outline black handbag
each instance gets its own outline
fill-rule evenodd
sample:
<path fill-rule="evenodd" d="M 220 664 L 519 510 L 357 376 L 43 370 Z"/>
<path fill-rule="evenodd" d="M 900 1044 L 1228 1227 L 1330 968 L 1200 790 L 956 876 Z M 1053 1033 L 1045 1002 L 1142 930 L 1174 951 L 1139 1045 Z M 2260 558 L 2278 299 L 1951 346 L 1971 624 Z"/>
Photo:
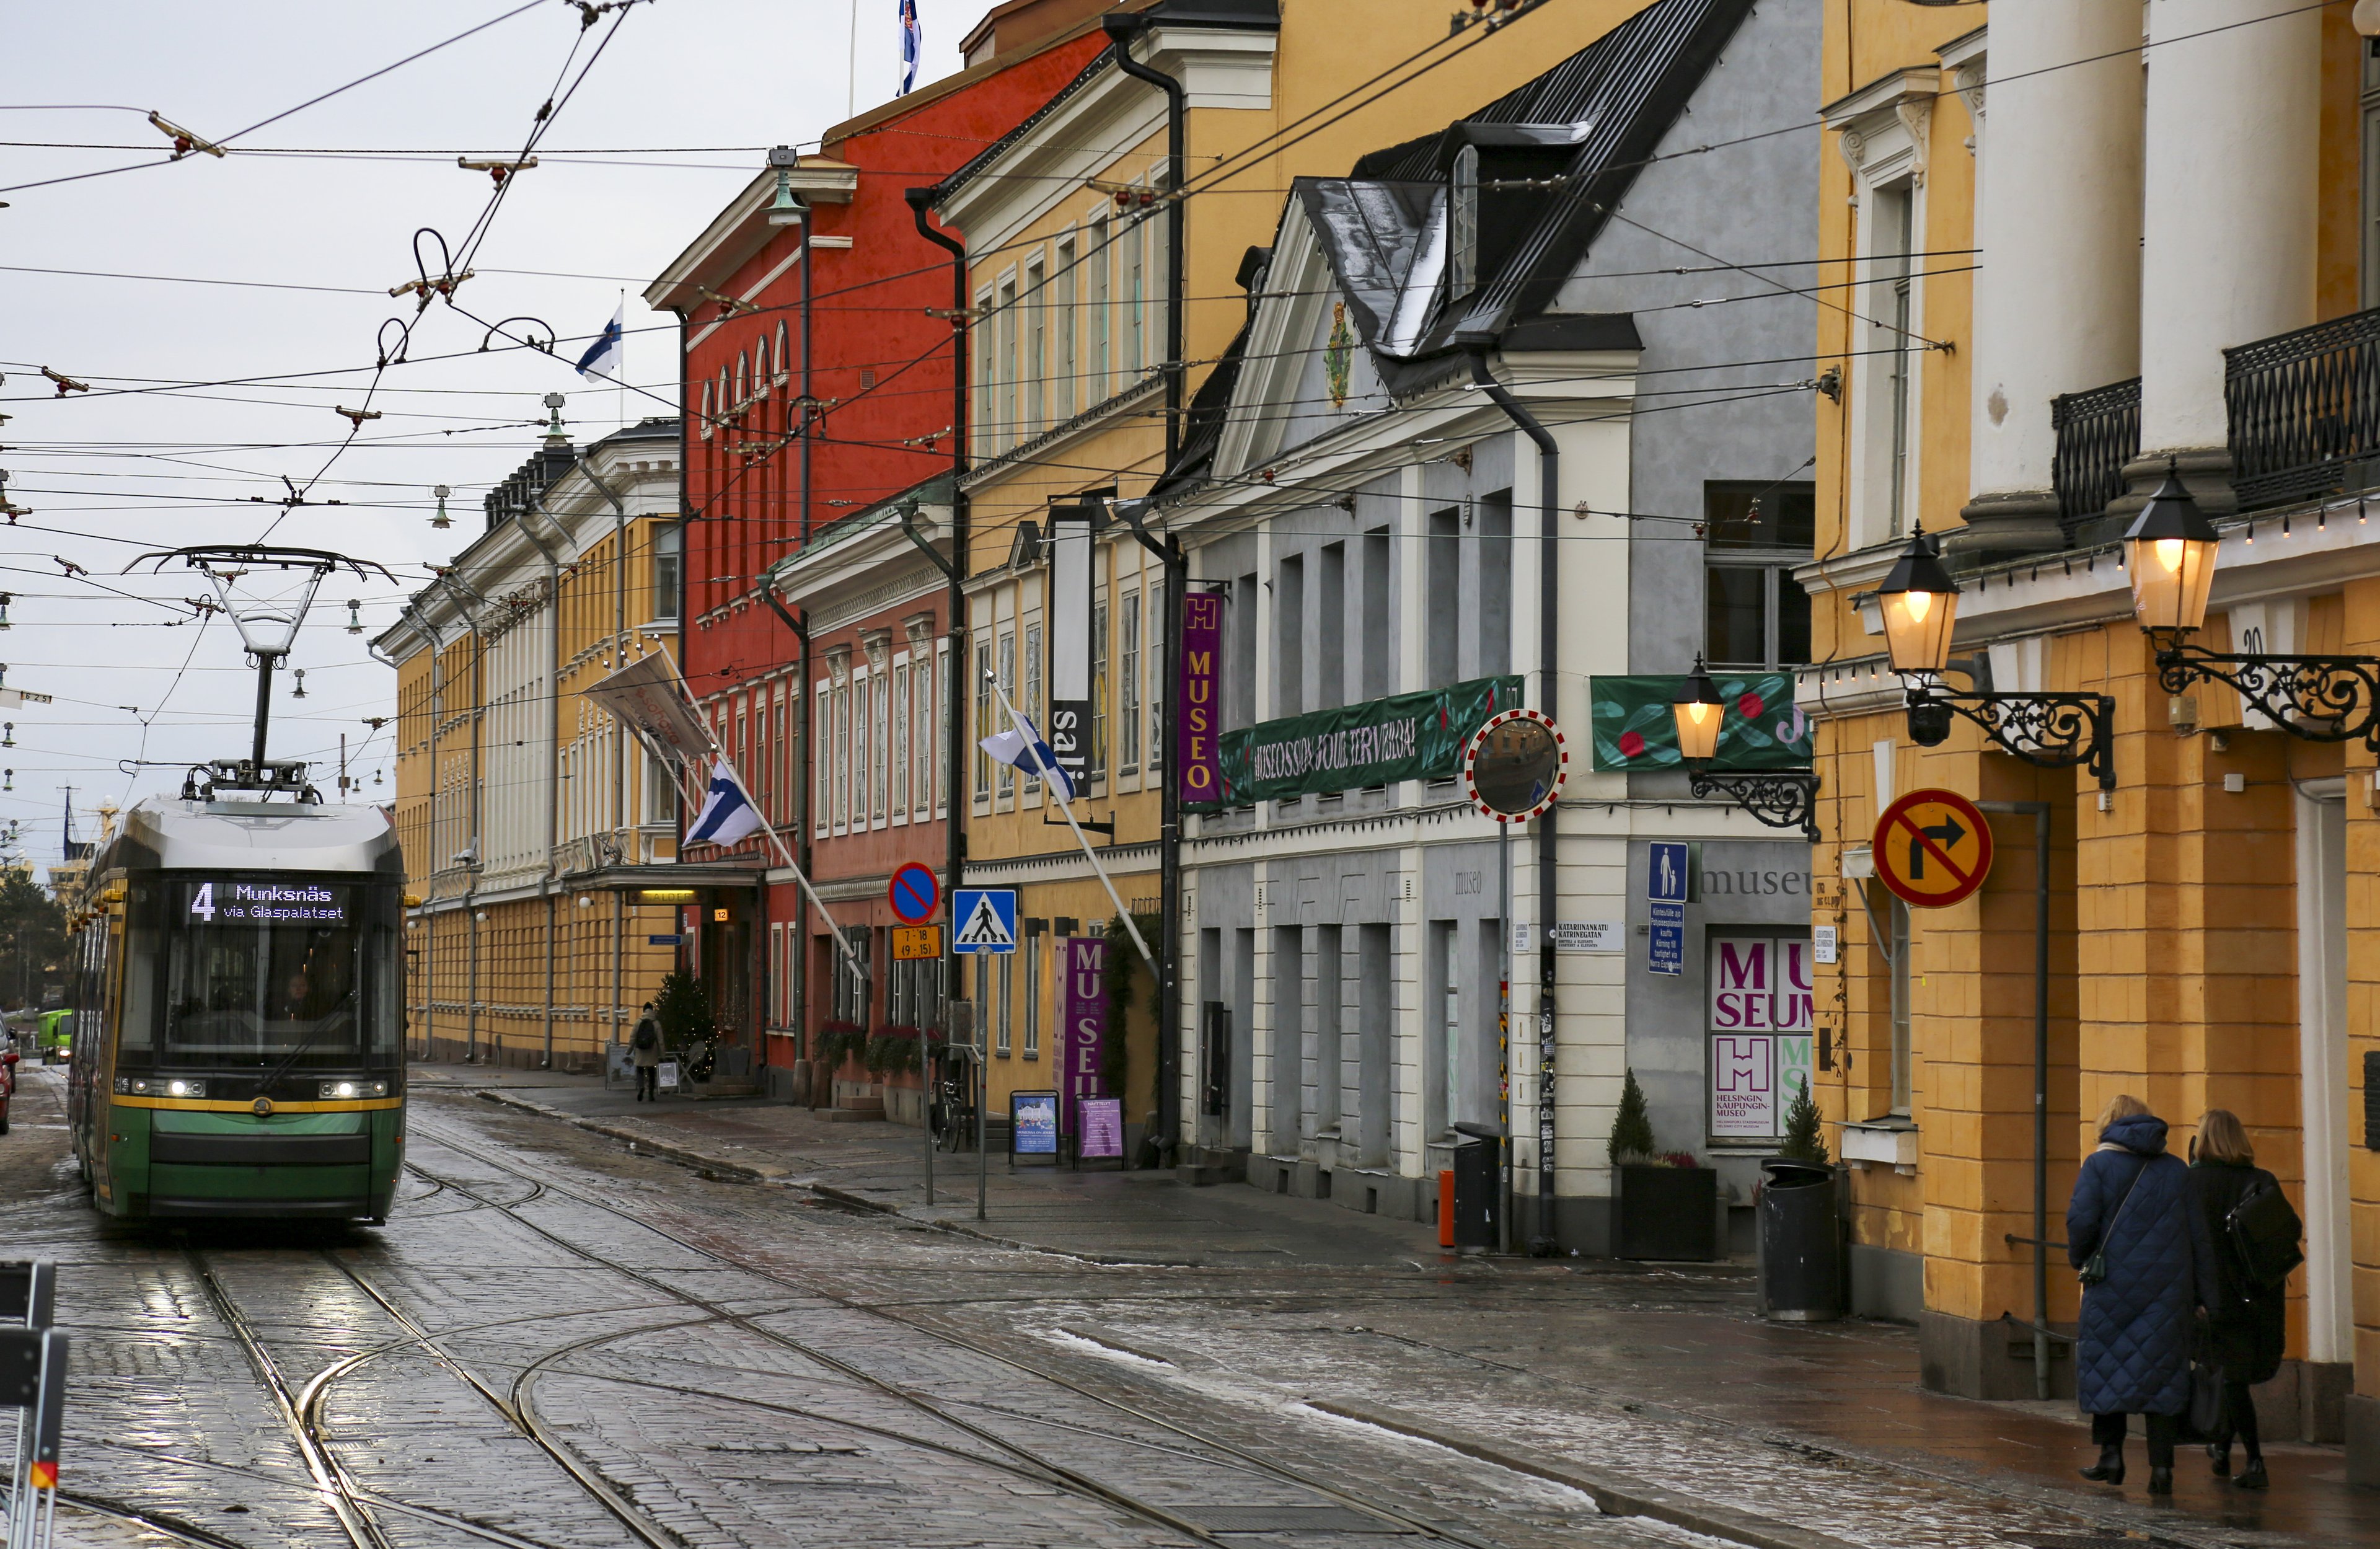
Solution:
<path fill-rule="evenodd" d="M 2193 1443 L 2210 1443 L 2223 1440 L 2228 1435 L 2227 1394 L 2223 1369 L 2213 1361 L 2209 1340 L 2203 1324 L 2190 1370 L 2190 1389 L 2187 1408 L 2180 1418 L 2183 1441 Z"/>
<path fill-rule="evenodd" d="M 2144 1158 L 2120 1201 L 2118 1208 L 2099 1234 L 2097 1244 L 2079 1270 L 2078 1276 L 2083 1287 L 2095 1286 L 2106 1280 L 2105 1247 L 2146 1168 L 2148 1161 Z"/>

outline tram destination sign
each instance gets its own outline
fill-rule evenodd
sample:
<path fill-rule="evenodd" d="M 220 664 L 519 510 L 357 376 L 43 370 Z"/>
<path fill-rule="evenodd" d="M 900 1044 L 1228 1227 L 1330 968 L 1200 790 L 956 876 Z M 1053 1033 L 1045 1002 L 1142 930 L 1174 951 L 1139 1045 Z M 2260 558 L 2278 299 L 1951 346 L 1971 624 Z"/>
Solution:
<path fill-rule="evenodd" d="M 309 882 L 282 882 L 250 879 L 209 879 L 184 884 L 188 896 L 184 913 L 210 924 L 224 922 L 321 924 L 350 923 L 352 889 L 348 886 Z"/>

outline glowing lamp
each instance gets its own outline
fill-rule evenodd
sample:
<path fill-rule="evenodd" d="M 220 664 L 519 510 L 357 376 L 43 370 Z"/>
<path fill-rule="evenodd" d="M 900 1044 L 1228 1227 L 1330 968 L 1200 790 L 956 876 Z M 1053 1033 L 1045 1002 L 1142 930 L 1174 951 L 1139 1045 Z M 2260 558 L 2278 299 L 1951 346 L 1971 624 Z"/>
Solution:
<path fill-rule="evenodd" d="M 2195 631 L 2203 626 L 2220 541 L 2217 531 L 2171 470 L 2125 534 L 2126 558 L 2139 626 L 2144 630 L 2175 637 Z"/>
<path fill-rule="evenodd" d="M 1896 673 L 1938 673 L 1947 667 L 1960 588 L 1939 559 L 1937 541 L 1919 529 L 1913 531 L 1909 543 L 1877 591 L 1890 666 Z"/>
<path fill-rule="evenodd" d="M 1699 655 L 1693 669 L 1675 694 L 1672 706 L 1678 742 L 1682 759 L 1689 766 L 1699 767 L 1713 760 L 1726 708 Z"/>

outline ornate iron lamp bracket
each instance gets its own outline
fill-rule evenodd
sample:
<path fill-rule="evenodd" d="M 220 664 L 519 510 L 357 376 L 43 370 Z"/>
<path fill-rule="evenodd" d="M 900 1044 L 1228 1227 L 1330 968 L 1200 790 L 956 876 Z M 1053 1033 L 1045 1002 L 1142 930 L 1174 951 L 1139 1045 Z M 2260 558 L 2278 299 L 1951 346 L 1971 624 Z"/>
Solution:
<path fill-rule="evenodd" d="M 1912 682 L 1907 696 L 1911 738 L 1923 746 L 1936 746 L 1948 736 L 1952 713 L 1973 723 L 2002 750 L 2042 768 L 2087 767 L 2104 790 L 2116 787 L 2112 757 L 2112 697 L 2084 692 L 2020 693 L 1950 689 L 1937 680 Z"/>
<path fill-rule="evenodd" d="M 1815 815 L 1815 799 L 1821 776 L 1810 771 L 1753 772 L 1719 772 L 1690 770 L 1690 793 L 1697 800 L 1723 795 L 1766 825 L 1778 828 L 1799 827 L 1807 840 L 1815 844 L 1821 839 Z"/>
<path fill-rule="evenodd" d="M 2246 703 L 2294 736 L 2315 742 L 2343 742 L 2361 738 L 2370 749 L 2380 752 L 2380 658 L 2361 656 L 2289 656 L 2211 653 L 2179 641 L 2160 648 L 2156 658 L 2161 684 L 2169 694 L 2181 694 L 2194 682 L 2218 683 L 2238 691 Z"/>

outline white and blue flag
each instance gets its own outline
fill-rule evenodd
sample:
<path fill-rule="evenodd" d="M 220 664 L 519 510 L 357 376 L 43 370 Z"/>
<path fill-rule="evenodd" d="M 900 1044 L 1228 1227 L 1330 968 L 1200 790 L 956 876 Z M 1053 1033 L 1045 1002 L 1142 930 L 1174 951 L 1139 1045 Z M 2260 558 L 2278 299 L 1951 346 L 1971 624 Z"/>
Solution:
<path fill-rule="evenodd" d="M 581 377 L 616 379 L 624 356 L 624 302 L 613 319 L 577 361 L 577 368 Z"/>
<path fill-rule="evenodd" d="M 1013 728 L 984 738 L 978 745 L 989 757 L 1016 768 L 1030 776 L 1048 779 L 1068 804 L 1076 795 L 1072 782 L 1059 764 L 1055 752 L 1022 714 L 1015 714 Z"/>
<path fill-rule="evenodd" d="M 687 842 L 731 846 L 760 829 L 762 821 L 727 760 L 715 760 L 704 803 L 686 834 Z"/>
<path fill-rule="evenodd" d="M 922 48 L 922 31 L 916 0 L 899 0 L 902 37 L 903 74 L 898 94 L 905 95 L 913 89 Z"/>

